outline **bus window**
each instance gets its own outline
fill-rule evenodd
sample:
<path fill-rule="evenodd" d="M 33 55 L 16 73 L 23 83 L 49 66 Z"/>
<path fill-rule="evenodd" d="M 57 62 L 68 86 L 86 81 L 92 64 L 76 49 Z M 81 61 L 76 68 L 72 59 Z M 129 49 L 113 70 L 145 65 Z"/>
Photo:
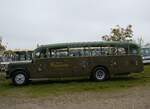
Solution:
<path fill-rule="evenodd" d="M 43 50 L 39 50 L 35 52 L 35 58 L 46 58 L 46 49 L 41 49 Z"/>
<path fill-rule="evenodd" d="M 91 48 L 87 47 L 84 47 L 84 56 L 91 56 Z"/>
<path fill-rule="evenodd" d="M 46 54 L 47 58 L 50 58 L 51 56 L 51 51 L 48 47 L 46 50 Z"/>
<path fill-rule="evenodd" d="M 47 49 L 46 54 L 47 54 L 47 58 L 58 58 L 67 57 L 68 55 L 68 49 L 66 48 L 64 49 Z"/>
<path fill-rule="evenodd" d="M 56 54 L 57 58 L 66 57 L 68 56 L 68 52 L 67 48 L 63 49 L 57 49 L 57 50 Z"/>
<path fill-rule="evenodd" d="M 92 47 L 91 50 L 91 56 L 100 56 L 101 54 L 101 52 L 100 47 Z"/>
<path fill-rule="evenodd" d="M 109 55 L 110 55 L 110 47 L 101 47 L 101 52 L 102 56 Z"/>
<path fill-rule="evenodd" d="M 84 56 L 84 49 L 82 48 L 70 48 L 69 51 L 69 56 L 73 57 L 77 57 Z"/>
<path fill-rule="evenodd" d="M 40 51 L 37 51 L 35 54 L 35 58 L 39 58 L 40 56 Z"/>
<path fill-rule="evenodd" d="M 128 53 L 126 51 L 125 48 L 118 48 L 117 56 L 118 55 L 124 55 Z"/>
<path fill-rule="evenodd" d="M 117 55 L 117 48 L 115 47 L 110 47 L 109 54 L 110 55 Z"/>
<path fill-rule="evenodd" d="M 51 52 L 51 58 L 56 58 L 57 56 L 56 50 L 54 49 L 52 49 Z"/>
<path fill-rule="evenodd" d="M 46 58 L 47 57 L 46 54 L 46 49 L 42 49 L 42 51 L 40 53 L 40 58 Z"/>

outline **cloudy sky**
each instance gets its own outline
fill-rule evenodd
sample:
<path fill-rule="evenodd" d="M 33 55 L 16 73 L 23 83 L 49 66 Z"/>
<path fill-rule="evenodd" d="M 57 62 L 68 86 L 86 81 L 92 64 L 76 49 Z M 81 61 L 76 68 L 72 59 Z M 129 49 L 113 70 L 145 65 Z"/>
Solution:
<path fill-rule="evenodd" d="M 101 36 L 109 33 L 112 26 L 119 25 L 125 27 L 129 24 L 133 24 L 134 36 L 134 40 L 141 36 L 144 38 L 145 42 L 150 42 L 150 0 L 0 0 L 0 36 L 2 36 L 5 44 L 7 44 L 9 49 L 21 48 L 34 49 L 37 44 L 43 44 L 63 42 L 93 41 L 101 40 Z"/>

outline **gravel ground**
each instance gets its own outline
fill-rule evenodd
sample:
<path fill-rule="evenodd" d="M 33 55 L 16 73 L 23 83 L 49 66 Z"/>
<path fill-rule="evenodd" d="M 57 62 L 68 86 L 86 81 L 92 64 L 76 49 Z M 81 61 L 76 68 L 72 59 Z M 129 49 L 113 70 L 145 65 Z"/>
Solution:
<path fill-rule="evenodd" d="M 99 92 L 83 92 L 79 93 L 67 94 L 57 96 L 53 96 L 38 98 L 29 98 L 23 97 L 25 98 L 17 97 L 0 97 L 0 109 L 150 109 L 150 87 L 148 86 L 142 86 L 144 87 L 139 87 L 129 88 L 128 90 L 108 92 L 101 93 Z"/>

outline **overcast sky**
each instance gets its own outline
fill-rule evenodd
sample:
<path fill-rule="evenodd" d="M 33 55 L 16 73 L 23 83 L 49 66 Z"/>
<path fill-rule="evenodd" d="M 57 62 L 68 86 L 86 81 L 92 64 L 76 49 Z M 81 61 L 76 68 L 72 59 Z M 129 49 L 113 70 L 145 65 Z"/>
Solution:
<path fill-rule="evenodd" d="M 5 44 L 8 43 L 8 48 L 10 49 L 21 48 L 34 49 L 37 44 L 45 44 L 63 42 L 93 41 L 101 40 L 101 36 L 109 33 L 112 26 L 119 25 L 125 27 L 129 24 L 133 24 L 134 36 L 134 40 L 141 36 L 144 38 L 145 42 L 150 42 L 150 0 L 0 0 L 0 36 L 2 36 Z"/>

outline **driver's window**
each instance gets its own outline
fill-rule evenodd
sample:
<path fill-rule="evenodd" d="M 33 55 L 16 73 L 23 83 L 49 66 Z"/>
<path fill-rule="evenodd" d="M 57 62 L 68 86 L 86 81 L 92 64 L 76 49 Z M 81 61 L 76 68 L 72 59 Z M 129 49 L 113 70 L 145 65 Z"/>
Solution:
<path fill-rule="evenodd" d="M 46 58 L 47 57 L 46 54 L 46 49 L 42 49 L 40 53 L 40 58 Z"/>
<path fill-rule="evenodd" d="M 35 53 L 35 58 L 39 58 L 40 56 L 40 52 L 39 51 Z"/>
<path fill-rule="evenodd" d="M 43 49 L 41 50 L 36 52 L 35 55 L 36 58 L 46 58 L 47 57 L 46 50 L 47 49 Z"/>

